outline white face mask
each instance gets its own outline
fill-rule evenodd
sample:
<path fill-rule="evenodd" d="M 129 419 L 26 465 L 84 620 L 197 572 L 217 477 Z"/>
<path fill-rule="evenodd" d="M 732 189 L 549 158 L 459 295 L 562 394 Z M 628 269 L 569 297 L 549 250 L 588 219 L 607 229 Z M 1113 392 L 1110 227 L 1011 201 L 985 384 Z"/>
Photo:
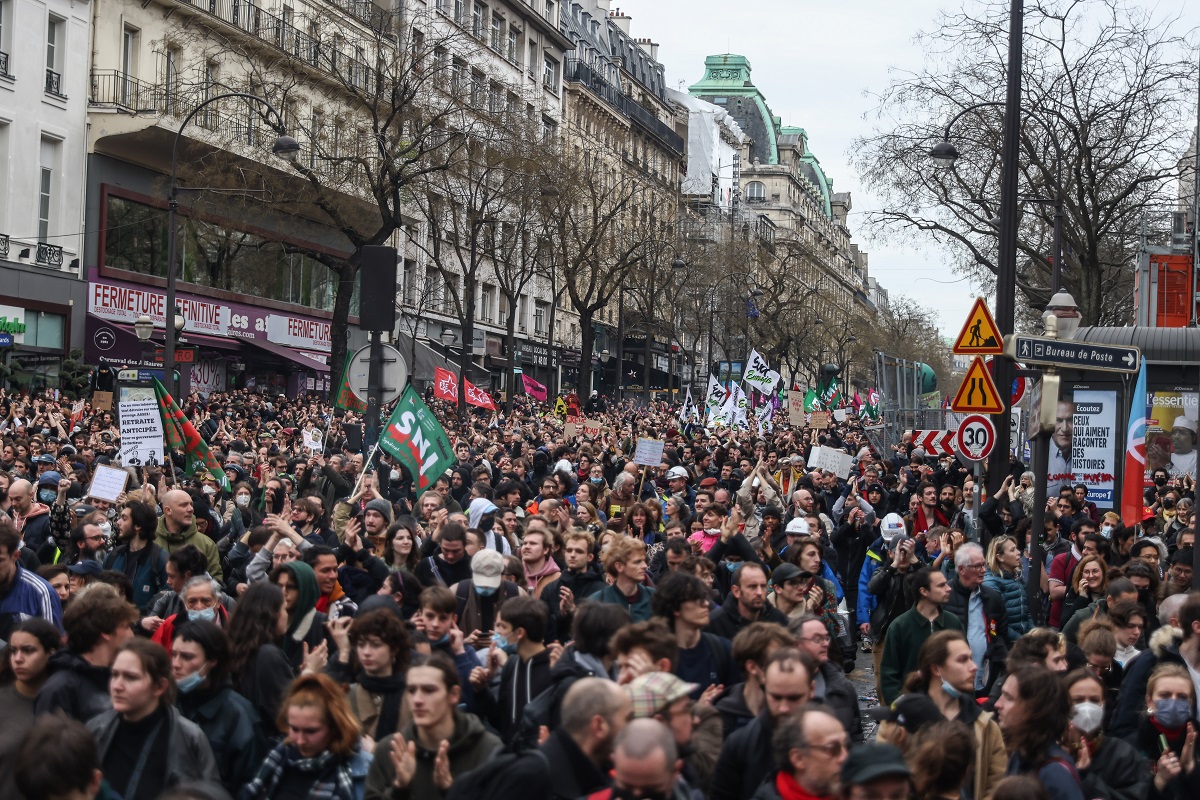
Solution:
<path fill-rule="evenodd" d="M 400 471 L 393 469 L 390 473 L 390 477 L 391 481 L 395 482 L 400 480 L 402 476 Z"/>
<path fill-rule="evenodd" d="M 250 495 L 240 494 L 235 497 L 235 501 L 236 505 L 240 508 L 244 508 L 249 506 L 250 500 Z"/>
<path fill-rule="evenodd" d="M 216 488 L 209 485 L 204 485 L 202 488 L 203 493 L 210 496 L 216 494 L 217 492 Z"/>
<path fill-rule="evenodd" d="M 1091 735 L 1100 730 L 1103 720 L 1103 706 L 1090 702 L 1083 702 L 1073 705 L 1071 715 L 1071 722 L 1077 730 L 1086 735 Z"/>
<path fill-rule="evenodd" d="M 112 526 L 110 522 L 105 521 L 105 522 L 99 524 L 98 526 L 100 530 L 104 536 L 106 540 L 110 537 L 112 530 Z"/>

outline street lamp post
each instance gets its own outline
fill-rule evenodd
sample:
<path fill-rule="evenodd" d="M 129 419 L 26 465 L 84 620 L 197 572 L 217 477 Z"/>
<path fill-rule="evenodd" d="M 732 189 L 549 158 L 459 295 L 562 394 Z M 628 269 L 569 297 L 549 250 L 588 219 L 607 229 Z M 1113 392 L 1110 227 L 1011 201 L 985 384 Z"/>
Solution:
<path fill-rule="evenodd" d="M 1028 606 L 1036 618 L 1041 607 L 1039 594 L 1042 571 L 1045 567 L 1043 542 L 1047 496 L 1048 465 L 1051 431 L 1040 427 L 1032 446 L 1034 481 L 1034 495 L 1030 531 L 1030 558 L 1032 573 L 1027 579 Z M 1068 292 L 1059 291 L 1052 297 L 1043 315 L 1044 334 L 1048 337 L 1059 339 L 1074 339 L 1080 324 L 1080 311 L 1072 296 Z M 1054 367 L 1046 367 L 1044 371 L 1041 403 L 1057 403 L 1059 380 Z M 1031 408 L 1029 413 L 1040 416 L 1040 408 Z M 1047 390 L 1054 396 L 1049 397 Z"/>
<path fill-rule="evenodd" d="M 277 156 L 290 158 L 300 151 L 300 145 L 295 139 L 285 134 L 283 120 L 279 113 L 266 99 L 249 93 L 229 92 L 212 97 L 196 106 L 183 120 L 175 135 L 171 153 L 171 167 L 168 200 L 168 260 L 167 267 L 165 309 L 171 310 L 176 308 L 176 256 L 177 244 L 176 221 L 178 206 L 177 161 L 178 150 L 184 129 L 200 111 L 211 104 L 224 99 L 239 98 L 263 104 L 278 122 L 277 138 L 272 147 L 272 152 Z M 164 353 L 164 375 L 167 387 L 173 396 L 178 394 L 178 386 L 174 378 L 175 338 L 167 331 Z"/>

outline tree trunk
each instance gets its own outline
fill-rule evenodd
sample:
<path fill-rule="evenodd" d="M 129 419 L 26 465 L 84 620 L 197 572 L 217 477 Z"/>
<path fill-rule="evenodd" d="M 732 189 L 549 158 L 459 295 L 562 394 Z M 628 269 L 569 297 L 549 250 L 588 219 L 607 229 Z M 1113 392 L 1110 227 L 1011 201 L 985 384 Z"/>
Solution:
<path fill-rule="evenodd" d="M 580 394 L 590 393 L 594 387 L 595 374 L 592 368 L 593 351 L 595 340 L 595 334 L 593 326 L 594 311 L 582 310 L 578 309 L 581 333 L 581 349 L 579 369 L 580 379 L 579 384 Z M 585 373 L 587 375 L 586 386 L 583 385 Z"/>
<path fill-rule="evenodd" d="M 464 424 L 466 420 L 467 407 L 466 398 L 466 383 L 469 369 L 472 363 L 472 346 L 475 328 L 474 317 L 476 309 L 475 296 L 476 281 L 474 277 L 474 264 L 468 276 L 464 274 L 462 304 L 463 316 L 462 320 L 463 348 L 460 360 L 460 377 L 458 385 L 458 411 L 460 424 Z"/>
<path fill-rule="evenodd" d="M 331 351 L 329 364 L 331 380 L 329 391 L 329 403 L 335 403 L 344 378 L 343 369 L 346 362 L 348 339 L 348 320 L 358 266 L 356 253 L 335 269 L 339 279 L 335 298 L 331 328 Z"/>
<path fill-rule="evenodd" d="M 507 388 L 506 412 L 511 415 L 514 407 L 514 396 L 516 391 L 515 376 L 515 344 L 516 306 L 517 300 L 515 296 L 510 296 L 505 292 L 509 312 L 505 321 L 506 328 L 505 341 L 505 350 L 508 360 L 508 365 L 507 369 L 508 377 L 506 382 Z"/>

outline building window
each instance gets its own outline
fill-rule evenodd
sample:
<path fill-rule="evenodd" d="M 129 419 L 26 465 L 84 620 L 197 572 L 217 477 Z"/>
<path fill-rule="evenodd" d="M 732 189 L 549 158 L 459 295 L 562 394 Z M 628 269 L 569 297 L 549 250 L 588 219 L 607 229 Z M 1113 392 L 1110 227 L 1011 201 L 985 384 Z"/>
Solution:
<path fill-rule="evenodd" d="M 10 69 L 8 52 L 9 48 L 8 38 L 10 31 L 9 10 L 10 0 L 0 0 L 0 76 L 8 76 Z"/>
<path fill-rule="evenodd" d="M 528 297 L 525 295 L 520 295 L 518 299 L 517 320 L 517 324 L 519 331 L 524 332 L 528 330 Z"/>
<path fill-rule="evenodd" d="M 462 24 L 465 19 L 465 0 L 453 0 L 453 18 L 456 23 Z"/>
<path fill-rule="evenodd" d="M 549 144 L 555 142 L 557 135 L 557 126 L 554 120 L 547 117 L 542 117 L 542 133 L 543 143 Z"/>
<path fill-rule="evenodd" d="M 459 275 L 451 273 L 446 275 L 445 284 L 445 290 L 442 299 L 442 312 L 448 315 L 454 315 L 456 312 L 456 304 L 454 299 L 458 297 L 459 289 Z"/>
<path fill-rule="evenodd" d="M 549 311 L 548 304 L 538 301 L 535 302 L 534 319 L 534 329 L 535 335 L 544 336 L 547 331 Z"/>
<path fill-rule="evenodd" d="M 38 199 L 38 241 L 43 242 L 49 241 L 49 232 L 54 215 L 54 199 L 56 192 L 55 182 L 57 177 L 60 144 L 57 140 L 45 138 L 41 139 Z"/>
<path fill-rule="evenodd" d="M 520 56 L 522 51 L 519 38 L 519 31 L 515 28 L 510 26 L 507 39 L 507 48 L 506 55 L 509 61 L 515 65 L 520 66 Z"/>
<path fill-rule="evenodd" d="M 496 286 L 489 284 L 483 284 L 481 292 L 480 306 L 478 316 L 480 320 L 486 323 L 491 323 L 494 321 L 493 310 L 495 306 L 496 292 Z"/>
<path fill-rule="evenodd" d="M 745 192 L 745 196 L 748 202 L 765 202 L 766 198 L 765 187 L 763 183 L 758 181 L 751 181 L 746 185 Z"/>
<path fill-rule="evenodd" d="M 310 169 L 315 168 L 317 158 L 317 154 L 323 123 L 321 114 L 318 111 L 312 110 L 310 120 L 310 130 L 309 134 L 310 142 L 308 164 Z"/>
<path fill-rule="evenodd" d="M 528 73 L 531 76 L 536 78 L 539 64 L 539 51 L 536 42 L 531 41 L 529 44 L 529 50 Z"/>
<path fill-rule="evenodd" d="M 502 51 L 504 44 L 504 18 L 493 12 L 491 22 L 489 43 L 491 48 L 498 52 Z"/>
<path fill-rule="evenodd" d="M 61 74 L 65 48 L 65 21 L 61 18 L 49 15 L 47 24 L 46 75 L 45 91 L 56 96 L 63 96 Z"/>
<path fill-rule="evenodd" d="M 546 56 L 543 61 L 543 86 L 553 92 L 557 93 L 559 85 L 560 69 L 559 63 L 553 58 Z"/>
<path fill-rule="evenodd" d="M 407 306 L 412 307 L 416 305 L 416 273 L 417 265 L 414 260 L 405 259 L 403 269 L 403 279 L 402 293 L 403 303 Z"/>
<path fill-rule="evenodd" d="M 477 38 L 482 40 L 485 36 L 486 30 L 487 8 L 484 4 L 476 2 L 473 6 L 472 13 L 472 34 Z"/>

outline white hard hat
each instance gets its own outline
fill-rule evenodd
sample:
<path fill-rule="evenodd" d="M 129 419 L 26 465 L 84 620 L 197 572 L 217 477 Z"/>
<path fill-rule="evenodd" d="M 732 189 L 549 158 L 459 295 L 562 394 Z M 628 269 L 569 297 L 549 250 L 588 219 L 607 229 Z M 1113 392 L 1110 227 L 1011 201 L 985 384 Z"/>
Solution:
<path fill-rule="evenodd" d="M 687 480 L 689 476 L 687 470 L 681 466 L 674 466 L 666 473 L 666 479 L 671 480 L 678 479 Z"/>
<path fill-rule="evenodd" d="M 906 527 L 903 519 L 899 514 L 893 513 L 889 513 L 883 519 L 881 525 L 881 535 L 886 545 L 890 544 L 897 536 L 906 534 Z"/>
<path fill-rule="evenodd" d="M 802 518 L 795 518 L 788 523 L 785 530 L 785 534 L 800 535 L 810 535 L 810 528 L 806 519 Z"/>

